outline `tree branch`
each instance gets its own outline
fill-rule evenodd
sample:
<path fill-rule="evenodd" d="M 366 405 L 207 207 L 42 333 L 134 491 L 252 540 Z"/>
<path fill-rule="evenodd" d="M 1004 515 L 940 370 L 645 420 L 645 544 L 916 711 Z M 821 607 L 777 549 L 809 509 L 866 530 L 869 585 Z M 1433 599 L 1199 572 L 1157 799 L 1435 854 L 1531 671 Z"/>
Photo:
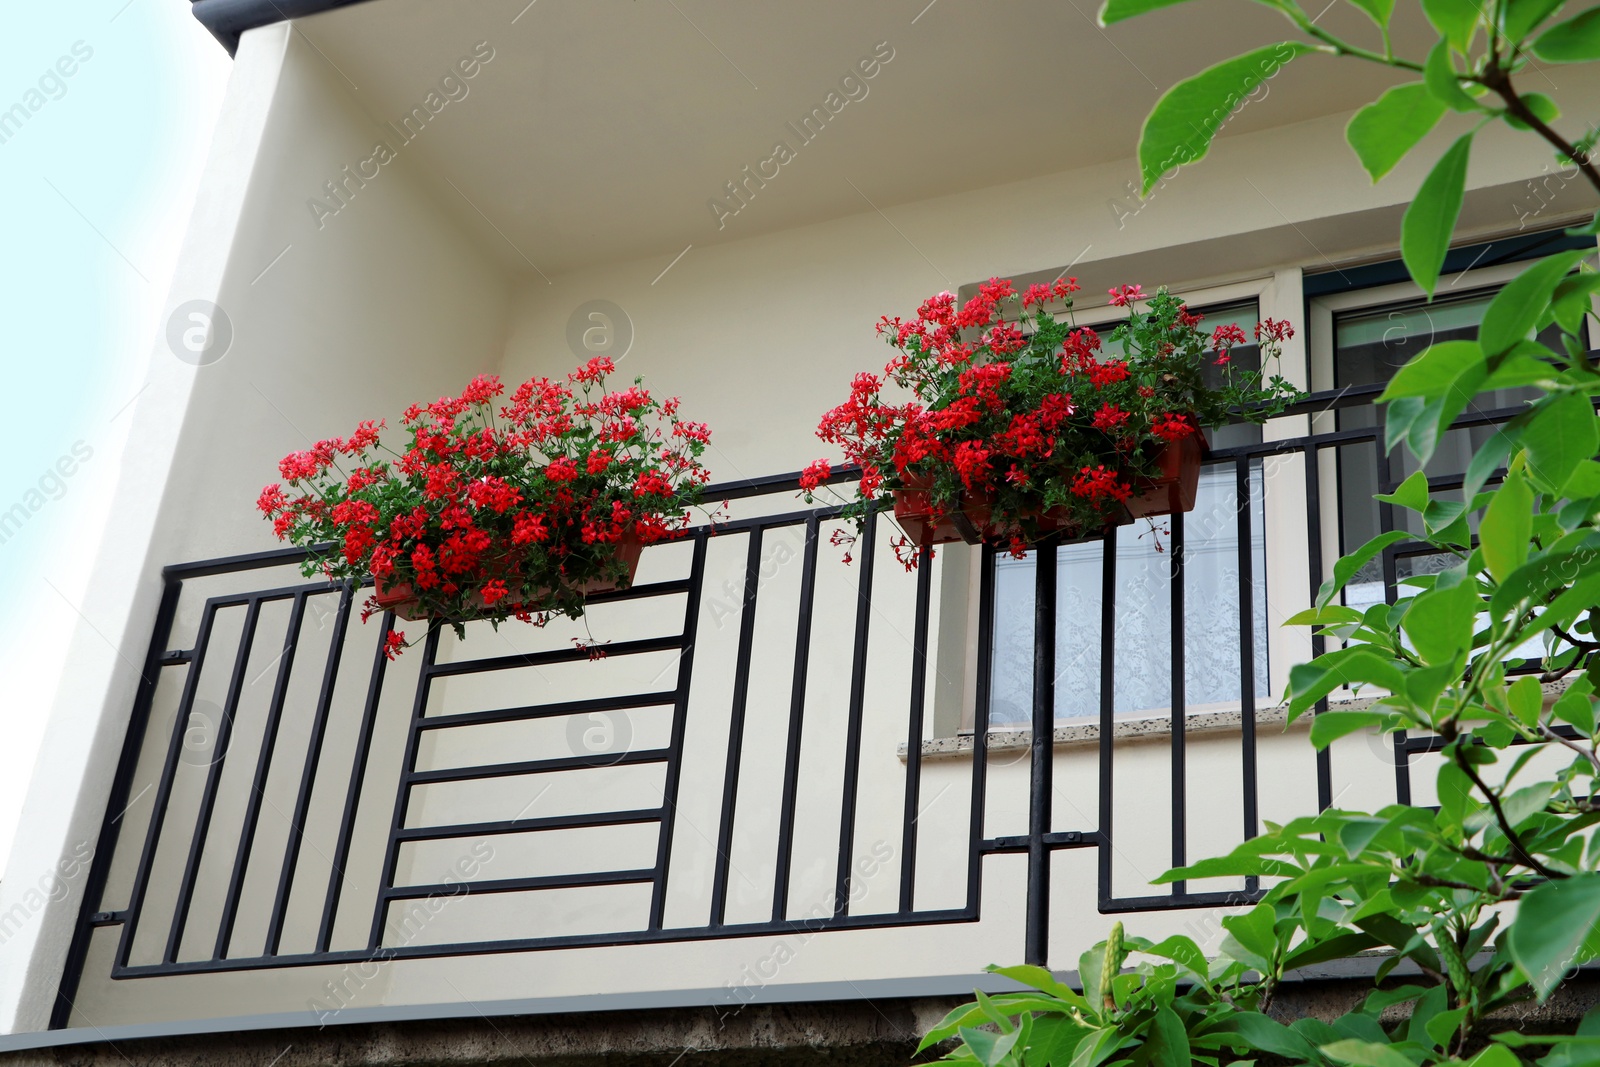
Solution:
<path fill-rule="evenodd" d="M 1529 853 L 1508 821 L 1498 796 L 1484 783 L 1482 779 L 1463 757 L 1463 749 L 1458 745 L 1454 752 L 1453 758 L 1459 768 L 1485 796 L 1493 811 L 1500 829 L 1506 838 L 1518 863 L 1549 879 L 1562 879 L 1568 876 L 1549 868 Z"/>
<path fill-rule="evenodd" d="M 1596 191 L 1600 193 L 1600 172 L 1585 153 L 1581 152 L 1532 112 L 1511 84 L 1509 73 L 1492 62 L 1483 74 L 1479 76 L 1479 82 L 1500 96 L 1505 103 L 1507 112 L 1536 132 L 1576 166 L 1588 179 Z"/>

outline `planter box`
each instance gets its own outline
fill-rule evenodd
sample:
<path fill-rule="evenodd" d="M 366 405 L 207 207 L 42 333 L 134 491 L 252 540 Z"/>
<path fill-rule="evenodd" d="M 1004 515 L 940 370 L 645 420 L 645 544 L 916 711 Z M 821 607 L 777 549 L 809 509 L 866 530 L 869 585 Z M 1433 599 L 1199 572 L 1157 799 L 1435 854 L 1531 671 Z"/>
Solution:
<path fill-rule="evenodd" d="M 1009 538 L 992 524 L 992 497 L 984 496 L 962 500 L 959 510 L 934 518 L 928 480 L 916 479 L 909 486 L 893 491 L 895 517 L 910 540 L 922 547 L 959 542 L 974 544 L 1007 542 Z M 1163 446 L 1156 457 L 1161 472 L 1155 477 L 1138 481 L 1122 515 L 1114 518 L 1110 526 L 1124 525 L 1136 519 L 1192 511 L 1196 502 L 1199 473 L 1205 450 L 1203 435 L 1197 434 Z M 1068 540 L 1098 536 L 1100 531 L 1084 531 L 1066 520 L 1058 508 L 1037 516 L 1031 516 L 1040 535 L 1056 535 Z"/>
<path fill-rule="evenodd" d="M 374 579 L 374 593 L 380 606 L 406 621 L 428 621 L 431 617 L 422 611 L 417 593 L 409 582 L 390 586 L 380 579 Z M 598 578 L 584 584 L 579 590 L 585 594 L 605 592 L 630 587 L 636 575 L 643 546 L 635 537 L 627 537 L 616 544 L 616 555 L 627 569 L 627 582 L 623 583 Z M 493 614 L 495 609 L 484 603 L 479 594 L 474 592 L 472 602 L 478 610 L 460 621 L 467 621 Z M 543 609 L 536 600 L 524 605 L 525 609 L 535 613 Z M 540 594 L 547 594 L 549 590 L 542 590 Z"/>
<path fill-rule="evenodd" d="M 1206 447 L 1203 435 L 1197 433 L 1164 446 L 1156 457 L 1162 472 L 1155 478 L 1135 485 L 1135 493 L 1125 504 L 1132 519 L 1192 511 L 1196 502 L 1199 474 Z"/>

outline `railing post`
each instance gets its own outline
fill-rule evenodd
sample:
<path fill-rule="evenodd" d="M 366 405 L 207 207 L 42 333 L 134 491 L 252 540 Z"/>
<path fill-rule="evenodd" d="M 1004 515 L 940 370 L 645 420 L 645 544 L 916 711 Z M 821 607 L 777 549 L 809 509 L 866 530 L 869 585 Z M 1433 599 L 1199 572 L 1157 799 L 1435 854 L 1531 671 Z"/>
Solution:
<path fill-rule="evenodd" d="M 1044 838 L 1050 829 L 1052 812 L 1057 576 L 1057 539 L 1051 536 L 1040 542 L 1035 553 L 1036 574 L 1034 635 L 1033 690 L 1025 962 L 1047 967 L 1049 924 L 1050 868 L 1051 855 Z"/>

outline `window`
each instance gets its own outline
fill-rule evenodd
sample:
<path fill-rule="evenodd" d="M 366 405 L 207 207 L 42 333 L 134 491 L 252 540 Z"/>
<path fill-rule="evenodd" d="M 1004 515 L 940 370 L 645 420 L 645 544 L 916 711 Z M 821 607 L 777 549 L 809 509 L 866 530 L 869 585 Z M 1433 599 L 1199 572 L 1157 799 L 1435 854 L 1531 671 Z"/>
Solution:
<path fill-rule="evenodd" d="M 1332 386 L 1337 389 L 1384 386 L 1399 368 L 1430 345 L 1444 341 L 1475 339 L 1481 318 L 1497 290 L 1490 288 L 1428 302 L 1416 299 L 1332 312 Z M 1381 504 L 1373 496 L 1390 491 L 1419 468 L 1413 456 L 1403 447 L 1384 457 L 1375 443 L 1366 441 L 1337 448 L 1340 552 L 1349 553 L 1386 529 L 1403 529 L 1421 535 L 1420 518 L 1415 513 Z M 1495 417 L 1514 413 L 1539 390 L 1529 388 L 1491 392 L 1478 397 L 1463 416 L 1485 419 L 1480 425 L 1452 430 L 1445 434 L 1424 470 L 1431 484 L 1449 499 L 1461 499 L 1448 487 L 1459 484 L 1473 453 L 1496 432 Z M 1359 608 L 1384 601 L 1397 580 L 1454 566 L 1457 558 L 1448 554 L 1412 554 L 1402 551 L 1369 561 L 1346 589 L 1345 603 Z M 1338 410 L 1337 429 L 1365 428 L 1380 425 L 1383 413 L 1373 404 Z M 1559 330 L 1553 327 L 1538 339 L 1560 351 Z"/>
<path fill-rule="evenodd" d="M 1330 401 L 1313 414 L 1287 415 L 1264 426 L 1234 425 L 1210 434 L 1214 458 L 1203 470 L 1196 509 L 1183 518 L 1183 704 L 1187 714 L 1238 709 L 1242 702 L 1241 594 L 1247 597 L 1252 633 L 1252 689 L 1258 714 L 1278 701 L 1292 665 L 1310 658 L 1310 638 L 1303 629 L 1283 630 L 1282 621 L 1309 604 L 1314 583 L 1310 560 L 1316 548 L 1326 577 L 1336 559 L 1388 529 L 1422 532 L 1416 514 L 1375 501 L 1417 470 L 1414 458 L 1403 448 L 1385 456 L 1381 448 L 1383 412 L 1372 402 L 1399 368 L 1433 342 L 1473 338 L 1495 292 L 1528 265 L 1517 262 L 1462 272 L 1446 280 L 1432 303 L 1407 279 L 1399 263 L 1303 279 L 1293 271 L 1246 294 L 1234 286 L 1206 308 L 1208 327 L 1232 320 L 1251 332 L 1261 304 L 1275 317 L 1293 317 L 1304 341 L 1305 363 L 1296 365 L 1287 351 L 1284 373 Z M 1113 710 L 1118 718 L 1168 718 L 1172 713 L 1173 584 L 1167 532 L 1153 534 L 1143 522 L 1117 530 Z M 1059 548 L 1056 711 L 1058 721 L 1096 719 L 1100 713 L 1103 540 Z M 993 639 L 985 669 L 990 671 L 990 726 L 1021 727 L 1031 722 L 1034 558 L 1017 560 L 1001 555 L 994 564 Z M 1472 453 L 1535 392 L 1506 390 L 1481 396 L 1441 440 L 1425 470 L 1437 495 L 1457 493 Z M 1456 564 L 1456 556 L 1435 554 L 1424 544 L 1401 541 L 1367 564 L 1346 588 L 1345 603 L 1360 607 L 1392 599 L 1398 581 Z M 1390 282 L 1331 292 L 1322 283 L 1364 274 Z M 1327 436 L 1309 449 L 1294 443 L 1275 455 L 1270 442 L 1309 434 Z M 1237 502 L 1242 456 L 1249 507 L 1241 516 Z M 1314 481 L 1320 503 L 1314 525 L 1307 495 Z M 1240 518 L 1248 518 L 1249 543 L 1239 545 Z M 1242 561 L 1252 573 L 1248 586 L 1240 581 Z M 1512 653 L 1518 658 L 1542 653 L 1530 647 Z M 1559 351 L 1554 332 L 1539 339 Z"/>
<path fill-rule="evenodd" d="M 1237 466 L 1231 461 L 1207 465 L 1202 472 L 1195 510 L 1184 517 L 1183 592 L 1185 706 L 1190 712 L 1238 708 L 1241 696 L 1239 536 Z M 1142 521 L 1117 530 L 1116 631 L 1113 637 L 1118 676 L 1113 708 L 1120 718 L 1168 717 L 1172 703 L 1173 588 L 1170 521 L 1160 519 L 1154 528 Z M 1056 719 L 1064 721 L 1098 718 L 1100 711 L 1101 608 L 1104 541 L 1098 540 L 1058 548 Z M 992 727 L 1024 725 L 1031 721 L 1035 557 L 1030 553 L 1020 560 L 1002 554 L 995 561 L 994 610 L 989 721 Z M 1249 468 L 1250 552 L 1255 595 L 1251 597 L 1256 697 L 1269 693 L 1268 627 L 1263 586 L 1267 575 L 1265 485 L 1262 463 L 1256 459 Z M 1251 336 L 1260 316 L 1256 299 L 1203 307 L 1203 330 L 1234 322 Z M 1209 433 L 1213 450 L 1260 443 L 1262 427 L 1243 423 Z M 1243 362 L 1260 358 L 1254 346 L 1235 348 L 1233 359 Z M 1116 322 L 1089 322 L 1104 336 Z"/>

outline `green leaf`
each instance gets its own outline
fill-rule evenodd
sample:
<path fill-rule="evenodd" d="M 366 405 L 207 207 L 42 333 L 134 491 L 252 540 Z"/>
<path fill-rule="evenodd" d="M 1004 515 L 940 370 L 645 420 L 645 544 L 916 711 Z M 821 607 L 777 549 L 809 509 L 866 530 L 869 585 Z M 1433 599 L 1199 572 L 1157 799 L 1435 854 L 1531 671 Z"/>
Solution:
<path fill-rule="evenodd" d="M 1600 553 L 1593 549 L 1582 549 L 1577 551 L 1544 554 L 1512 573 L 1490 599 L 1490 612 L 1494 619 L 1505 619 L 1513 611 L 1535 603 L 1544 603 L 1553 591 L 1561 590 L 1538 616 L 1525 626 L 1519 636 L 1525 641 L 1552 625 L 1565 625 L 1600 601 L 1600 575 L 1593 568 Z"/>
<path fill-rule="evenodd" d="M 1531 891 L 1519 903 L 1515 918 L 1507 932 L 1507 944 L 1512 957 L 1523 971 L 1542 1002 L 1555 990 L 1567 969 L 1573 965 L 1580 949 L 1600 918 L 1600 875 L 1580 874 L 1570 878 L 1549 882 Z"/>
<path fill-rule="evenodd" d="M 1269 1017 L 1255 1012 L 1244 1011 L 1218 1025 L 1217 1030 L 1239 1035 L 1250 1048 L 1286 1058 L 1293 1062 L 1316 1060 L 1315 1048 L 1299 1033 Z"/>
<path fill-rule="evenodd" d="M 1521 1060 L 1504 1045 L 1490 1045 L 1467 1061 L 1466 1067 L 1522 1067 Z"/>
<path fill-rule="evenodd" d="M 1141 195 L 1148 193 L 1160 177 L 1174 167 L 1194 163 L 1206 155 L 1213 138 L 1229 116 L 1252 91 L 1298 56 L 1316 49 L 1302 42 L 1284 42 L 1255 50 L 1223 62 L 1173 86 L 1158 101 L 1145 120 L 1140 139 L 1139 156 L 1142 179 Z"/>
<path fill-rule="evenodd" d="M 1522 102 L 1534 118 L 1547 125 L 1560 117 L 1560 110 L 1554 101 L 1545 94 L 1534 92 L 1521 94 Z M 1502 113 L 1503 119 L 1513 128 L 1524 131 L 1532 131 L 1535 127 L 1518 116 L 1507 111 Z"/>
<path fill-rule="evenodd" d="M 1422 184 L 1403 217 L 1401 243 L 1403 259 L 1412 278 L 1431 298 L 1449 246 L 1449 242 L 1462 205 L 1468 162 L 1473 135 L 1469 133 L 1459 138 L 1441 157 Z"/>
<path fill-rule="evenodd" d="M 1173 935 L 1144 950 L 1147 954 L 1159 956 L 1170 959 L 1189 970 L 1201 976 L 1207 975 L 1209 966 L 1205 954 L 1191 938 L 1183 935 Z"/>
<path fill-rule="evenodd" d="M 1562 7 L 1563 0 L 1506 0 L 1502 32 L 1505 37 L 1518 45 L 1537 26 Z"/>
<path fill-rule="evenodd" d="M 1430 502 L 1428 481 L 1425 472 L 1418 470 L 1404 480 L 1393 494 L 1380 494 L 1375 498 L 1380 501 L 1395 504 L 1413 511 L 1421 512 L 1425 510 Z"/>
<path fill-rule="evenodd" d="M 1428 19 L 1439 33 L 1444 36 L 1457 51 L 1463 54 L 1469 54 L 1480 15 L 1479 5 L 1472 0 L 1422 0 L 1422 7 Z"/>
<path fill-rule="evenodd" d="M 1050 994 L 1077 1006 L 1087 1005 L 1078 993 L 1059 981 L 1046 968 L 1030 965 L 997 966 L 992 965 L 985 969 L 1019 983 Z"/>
<path fill-rule="evenodd" d="M 1224 917 L 1220 922 L 1228 933 L 1221 946 L 1224 953 L 1265 974 L 1270 972 L 1277 948 L 1277 939 L 1275 931 L 1275 912 L 1270 904 L 1260 903 L 1246 913 Z"/>
<path fill-rule="evenodd" d="M 1448 41 L 1441 39 L 1430 52 L 1424 63 L 1424 83 L 1430 94 L 1442 106 L 1460 112 L 1471 112 L 1479 110 L 1477 103 L 1461 88 Z"/>
<path fill-rule="evenodd" d="M 1188 1067 L 1192 1064 L 1190 1045 L 1186 1028 L 1175 1012 L 1169 1006 L 1163 1005 L 1157 1011 L 1147 1044 L 1152 1053 L 1150 1063 L 1159 1067 Z"/>
<path fill-rule="evenodd" d="M 1555 320 L 1563 331 L 1575 335 L 1581 327 L 1585 316 L 1591 310 L 1591 300 L 1593 293 L 1600 290 L 1600 272 L 1586 272 L 1580 275 L 1563 278 L 1556 288 L 1551 303 L 1551 307 Z"/>
<path fill-rule="evenodd" d="M 1431 94 L 1425 83 L 1417 82 L 1390 88 L 1376 101 L 1357 112 L 1346 127 L 1346 139 L 1374 183 L 1386 175 L 1439 121 L 1447 108 Z"/>
<path fill-rule="evenodd" d="M 1381 30 L 1386 29 L 1390 20 L 1395 0 L 1349 0 L 1367 14 Z"/>
<path fill-rule="evenodd" d="M 997 1034 L 973 1028 L 963 1027 L 959 1031 L 962 1042 L 976 1055 L 978 1062 L 987 1067 L 995 1067 L 1003 1061 L 1016 1044 L 1021 1032 L 1017 1030 L 1004 1034 Z"/>
<path fill-rule="evenodd" d="M 1399 369 L 1386 387 L 1378 402 L 1383 403 L 1396 398 L 1413 396 L 1431 398 L 1443 395 L 1467 371 L 1484 363 L 1484 353 L 1478 341 L 1454 340 L 1432 345 Z"/>
<path fill-rule="evenodd" d="M 1513 470 L 1494 494 L 1480 528 L 1480 546 L 1486 567 L 1496 580 L 1503 582 L 1527 561 L 1532 528 L 1532 511 L 1533 497 L 1520 470 Z"/>
<path fill-rule="evenodd" d="M 1552 714 L 1555 719 L 1573 726 L 1585 737 L 1593 737 L 1596 729 L 1596 721 L 1592 698 L 1593 684 L 1586 676 L 1580 676 L 1555 702 L 1552 708 Z"/>
<path fill-rule="evenodd" d="M 1365 646 L 1354 646 L 1323 655 L 1311 663 L 1294 665 L 1290 672 L 1290 694 L 1289 713 L 1291 720 L 1335 689 L 1348 685 L 1375 684 L 1391 691 L 1401 691 L 1404 686 L 1404 676 L 1392 662 Z"/>
<path fill-rule="evenodd" d="M 1335 740 L 1361 730 L 1382 726 L 1392 718 L 1372 711 L 1335 711 L 1320 712 L 1313 720 L 1310 733 L 1310 741 L 1317 750 L 1324 749 Z"/>
<path fill-rule="evenodd" d="M 1520 426 L 1515 428 L 1507 426 L 1499 430 L 1475 452 L 1468 466 L 1462 489 L 1464 499 L 1470 500 L 1475 498 L 1481 488 L 1495 472 L 1506 465 L 1512 448 L 1520 436 Z"/>
<path fill-rule="evenodd" d="M 1494 357 L 1506 352 L 1531 335 L 1559 283 L 1585 254 L 1584 250 L 1570 250 L 1543 259 L 1517 276 L 1496 295 L 1485 312 L 1478 336 L 1478 341 L 1487 357 Z"/>
<path fill-rule="evenodd" d="M 1287 626 L 1332 625 L 1359 623 L 1363 617 L 1363 611 L 1341 605 L 1328 605 L 1323 607 L 1306 609 L 1293 615 L 1281 625 Z"/>
<path fill-rule="evenodd" d="M 1102 6 L 1098 16 L 1100 26 L 1105 26 L 1155 10 L 1185 2 L 1185 0 L 1108 0 Z"/>
<path fill-rule="evenodd" d="M 1552 492 L 1562 489 L 1582 461 L 1595 455 L 1600 439 L 1594 410 L 1588 395 L 1567 391 L 1537 406 L 1522 432 L 1521 440 L 1525 451 L 1528 472 Z"/>
<path fill-rule="evenodd" d="M 1468 1011 L 1464 1007 L 1441 1012 L 1426 1021 L 1424 1029 L 1428 1037 L 1436 1047 L 1447 1047 L 1456 1035 Z"/>
<path fill-rule="evenodd" d="M 1417 1067 L 1411 1060 L 1389 1045 L 1350 1039 L 1323 1046 L 1321 1050 L 1324 1055 L 1338 1062 L 1350 1064 L 1360 1067 Z"/>
<path fill-rule="evenodd" d="M 1418 653 L 1428 664 L 1451 664 L 1468 650 L 1472 641 L 1476 615 L 1481 605 L 1474 585 L 1461 584 L 1448 588 L 1435 588 L 1415 598 L 1404 616 L 1405 633 Z"/>
<path fill-rule="evenodd" d="M 1533 54 L 1545 61 L 1558 63 L 1581 62 L 1600 59 L 1600 7 L 1592 7 L 1573 18 L 1556 24 L 1541 34 L 1531 47 Z"/>
<path fill-rule="evenodd" d="M 1384 449 L 1385 453 L 1392 452 L 1398 443 L 1407 436 L 1426 408 L 1426 400 L 1421 397 L 1405 397 L 1388 402 L 1385 419 L 1386 427 Z"/>
<path fill-rule="evenodd" d="M 1390 531 L 1372 539 L 1354 552 L 1342 557 L 1334 564 L 1332 576 L 1323 584 L 1318 593 L 1317 603 L 1319 607 L 1326 607 L 1361 567 L 1391 544 L 1408 539 L 1411 535 L 1404 531 Z"/>
<path fill-rule="evenodd" d="M 1543 701 L 1542 688 L 1536 677 L 1530 675 L 1520 678 L 1507 689 L 1507 698 L 1514 715 L 1525 725 L 1531 727 L 1536 725 L 1541 714 Z"/>

